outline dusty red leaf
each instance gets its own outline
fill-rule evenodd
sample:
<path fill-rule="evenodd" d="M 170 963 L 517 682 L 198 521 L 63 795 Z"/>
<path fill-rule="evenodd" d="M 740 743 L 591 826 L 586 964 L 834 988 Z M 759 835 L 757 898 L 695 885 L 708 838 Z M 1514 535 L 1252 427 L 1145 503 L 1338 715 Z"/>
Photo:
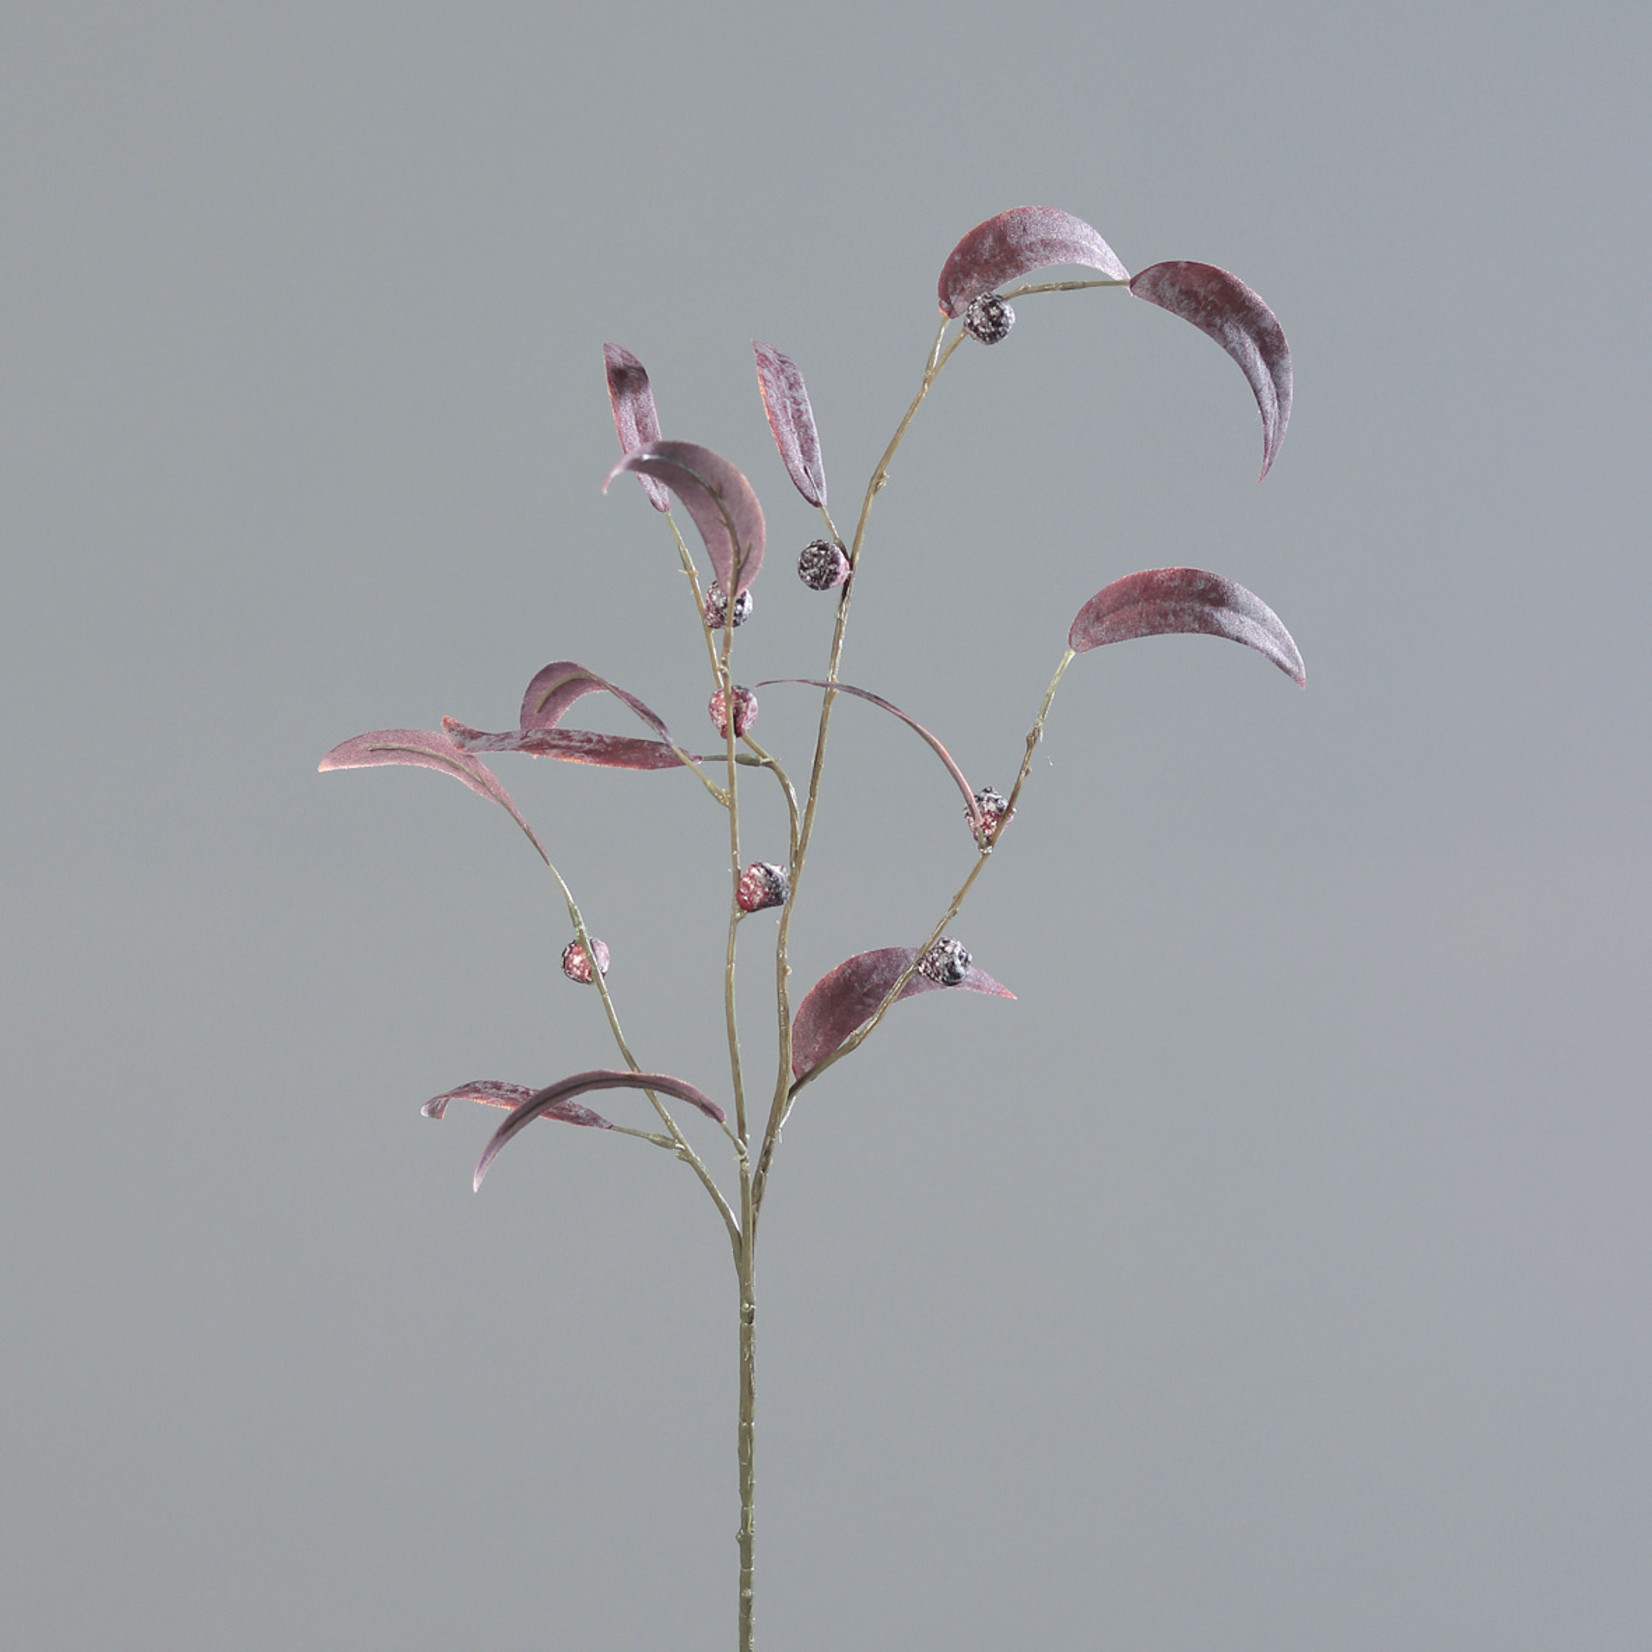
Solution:
<path fill-rule="evenodd" d="M 676 492 L 690 514 L 706 546 L 717 579 L 726 595 L 735 600 L 751 585 L 762 563 L 766 529 L 760 503 L 746 478 L 730 462 L 707 448 L 687 442 L 660 440 L 627 454 L 610 472 L 603 491 L 620 472 L 630 471 L 655 477 Z"/>
<path fill-rule="evenodd" d="M 603 348 L 607 381 L 614 418 L 622 453 L 628 454 L 660 438 L 660 425 L 647 373 L 639 359 L 622 347 L 606 343 Z M 662 512 L 669 510 L 670 500 L 666 490 L 650 476 L 639 474 L 639 483 L 656 509 Z"/>
<path fill-rule="evenodd" d="M 1292 637 L 1272 609 L 1247 588 L 1208 571 L 1191 568 L 1169 568 L 1137 572 L 1117 580 L 1092 597 L 1079 611 L 1069 631 L 1068 644 L 1077 653 L 1111 643 L 1165 633 L 1210 634 L 1239 642 L 1262 653 L 1301 686 L 1305 686 L 1305 667 Z"/>
<path fill-rule="evenodd" d="M 833 689 L 871 703 L 892 714 L 914 731 L 940 758 L 965 798 L 967 812 L 973 826 L 980 823 L 972 787 L 946 748 L 929 730 L 892 703 L 866 690 L 841 682 L 832 683 L 825 680 L 796 678 L 792 679 L 772 679 L 757 683 L 757 688 L 778 684 L 795 684 Z"/>
<path fill-rule="evenodd" d="M 1175 261 L 1157 263 L 1139 272 L 1130 282 L 1132 293 L 1181 317 L 1211 336 L 1237 362 L 1251 387 L 1261 415 L 1264 433 L 1263 478 L 1272 466 L 1288 425 L 1292 399 L 1292 367 L 1284 331 L 1268 306 L 1252 289 L 1226 270 L 1199 262 Z"/>
<path fill-rule="evenodd" d="M 777 448 L 789 474 L 801 496 L 812 506 L 826 506 L 827 488 L 817 430 L 801 372 L 793 360 L 771 346 L 754 340 L 753 344 L 758 380 L 767 418 Z"/>
<path fill-rule="evenodd" d="M 449 1103 L 455 1101 L 472 1101 L 495 1107 L 513 1109 L 529 1100 L 533 1093 L 529 1087 L 508 1082 L 481 1080 L 468 1083 L 425 1102 L 420 1110 L 427 1118 L 442 1119 Z M 545 1110 L 544 1117 L 587 1127 L 611 1129 L 613 1125 L 598 1113 L 575 1102 L 566 1101 Z"/>
<path fill-rule="evenodd" d="M 391 729 L 367 733 L 344 742 L 332 749 L 318 764 L 319 771 L 387 765 L 422 766 L 452 775 L 478 794 L 503 806 L 544 856 L 546 852 L 504 787 L 479 759 L 461 748 L 447 733 L 427 730 Z"/>
<path fill-rule="evenodd" d="M 725 1122 L 724 1110 L 695 1086 L 670 1075 L 619 1070 L 592 1070 L 576 1074 L 533 1093 L 514 1107 L 509 1117 L 502 1123 L 488 1143 L 475 1172 L 473 1187 L 478 1189 L 493 1159 L 516 1134 L 537 1118 L 565 1106 L 571 1097 L 591 1090 L 623 1088 L 654 1091 L 685 1101 L 719 1123 Z"/>
<path fill-rule="evenodd" d="M 897 980 L 918 955 L 914 948 L 892 947 L 860 953 L 839 964 L 811 988 L 800 1005 L 794 1019 L 792 1038 L 792 1072 L 797 1078 L 824 1059 L 870 1017 Z M 1015 994 L 972 964 L 958 987 L 948 988 L 915 972 L 900 993 L 900 1001 L 925 992 L 959 990 L 1013 998 Z"/>
<path fill-rule="evenodd" d="M 1121 283 L 1129 279 L 1128 272 L 1094 227 L 1069 213 L 1049 207 L 1035 206 L 1010 209 L 980 224 L 963 237 L 946 260 L 937 285 L 940 310 L 948 317 L 958 317 L 976 296 L 1037 269 L 1068 264 L 1092 268 Z"/>
<path fill-rule="evenodd" d="M 621 700 L 644 722 L 669 739 L 669 733 L 662 719 L 640 699 L 573 661 L 554 661 L 536 673 L 525 691 L 519 717 L 519 727 L 524 732 L 536 729 L 553 730 L 575 701 L 590 692 L 604 691 Z"/>
<path fill-rule="evenodd" d="M 682 760 L 673 748 L 661 742 L 580 730 L 551 729 L 516 730 L 494 733 L 474 729 L 451 718 L 443 718 L 444 729 L 461 749 L 468 752 L 515 752 L 598 766 L 636 771 L 661 770 L 681 766 Z"/>

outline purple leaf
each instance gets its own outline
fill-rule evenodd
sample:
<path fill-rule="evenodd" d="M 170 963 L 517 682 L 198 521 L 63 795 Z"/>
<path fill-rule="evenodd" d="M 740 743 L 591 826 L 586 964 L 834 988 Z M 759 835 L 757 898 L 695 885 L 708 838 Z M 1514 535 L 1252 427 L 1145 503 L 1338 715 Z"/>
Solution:
<path fill-rule="evenodd" d="M 870 692 L 839 681 L 834 683 L 816 679 L 772 679 L 757 683 L 757 687 L 788 683 L 832 689 L 867 701 L 891 713 L 919 735 L 940 758 L 965 798 L 966 810 L 973 827 L 980 824 L 974 793 L 968 781 L 944 745 L 929 730 L 892 703 Z"/>
<path fill-rule="evenodd" d="M 528 1101 L 533 1093 L 527 1086 L 499 1081 L 481 1080 L 468 1083 L 426 1102 L 420 1111 L 428 1118 L 441 1119 L 451 1101 L 472 1101 L 496 1107 L 512 1109 Z M 609 1120 L 576 1102 L 566 1101 L 545 1109 L 544 1117 L 587 1127 L 613 1129 Z"/>
<path fill-rule="evenodd" d="M 488 1143 L 476 1169 L 473 1186 L 478 1189 L 491 1163 L 503 1147 L 525 1126 L 546 1113 L 555 1114 L 571 1097 L 589 1090 L 624 1088 L 658 1091 L 686 1102 L 721 1124 L 725 1119 L 724 1110 L 696 1087 L 670 1075 L 619 1070 L 591 1070 L 573 1075 L 555 1084 L 535 1092 L 514 1107 L 509 1117 L 502 1123 Z"/>
<path fill-rule="evenodd" d="M 660 425 L 647 373 L 639 359 L 620 346 L 604 344 L 604 358 L 609 394 L 622 453 L 628 454 L 660 438 Z M 664 512 L 671 508 L 667 491 L 649 475 L 638 475 L 642 488 L 657 510 Z"/>
<path fill-rule="evenodd" d="M 1267 305 L 1252 289 L 1224 269 L 1198 262 L 1174 261 L 1157 263 L 1139 272 L 1130 282 L 1132 293 L 1185 319 L 1216 340 L 1239 365 L 1253 391 L 1263 422 L 1264 452 L 1260 477 L 1265 477 L 1281 445 L 1289 419 L 1292 400 L 1292 367 L 1284 331 Z"/>
<path fill-rule="evenodd" d="M 823 508 L 827 501 L 827 488 L 817 430 L 802 375 L 794 361 L 771 346 L 753 340 L 758 380 L 767 418 L 778 451 L 797 490 L 809 504 Z"/>
<path fill-rule="evenodd" d="M 474 729 L 451 718 L 443 718 L 444 729 L 463 751 L 514 752 L 606 767 L 637 771 L 660 770 L 681 766 L 682 760 L 673 748 L 661 742 L 604 734 L 585 730 L 539 729 L 490 733 Z"/>
<path fill-rule="evenodd" d="M 745 476 L 728 461 L 702 445 L 661 439 L 629 453 L 615 466 L 604 483 L 604 492 L 617 473 L 632 471 L 657 478 L 676 492 L 689 512 L 706 546 L 715 575 L 729 601 L 735 599 L 752 584 L 762 562 L 766 530 L 761 505 Z"/>
<path fill-rule="evenodd" d="M 522 732 L 554 729 L 571 706 L 581 697 L 592 692 L 605 691 L 620 699 L 644 722 L 669 740 L 669 733 L 663 720 L 641 700 L 575 662 L 555 661 L 541 669 L 530 682 L 525 692 L 519 716 L 519 727 Z"/>
<path fill-rule="evenodd" d="M 962 238 L 949 256 L 938 280 L 938 299 L 943 315 L 955 318 L 980 294 L 1042 267 L 1070 264 L 1092 268 L 1121 283 L 1129 280 L 1128 272 L 1092 225 L 1059 209 L 1034 206 L 1010 209 L 978 225 Z"/>
<path fill-rule="evenodd" d="M 325 755 L 318 766 L 319 772 L 384 765 L 422 766 L 452 775 L 480 795 L 502 805 L 545 857 L 545 850 L 503 786 L 479 759 L 459 747 L 447 733 L 423 730 L 393 729 L 371 732 L 341 743 Z"/>
<path fill-rule="evenodd" d="M 919 954 L 914 948 L 894 947 L 863 952 L 845 960 L 814 985 L 799 1006 L 793 1024 L 792 1071 L 797 1078 L 822 1061 L 874 1013 L 894 983 Z M 900 993 L 900 1000 L 930 991 L 965 990 L 1013 999 L 1014 994 L 972 964 L 957 989 L 947 988 L 915 972 Z"/>
<path fill-rule="evenodd" d="M 1229 638 L 1259 651 L 1301 686 L 1305 686 L 1305 668 L 1293 639 L 1275 613 L 1249 589 L 1208 571 L 1190 568 L 1169 568 L 1137 572 L 1113 582 L 1089 600 L 1078 613 L 1069 631 L 1068 646 L 1077 654 L 1110 643 L 1166 633 L 1199 633 Z"/>

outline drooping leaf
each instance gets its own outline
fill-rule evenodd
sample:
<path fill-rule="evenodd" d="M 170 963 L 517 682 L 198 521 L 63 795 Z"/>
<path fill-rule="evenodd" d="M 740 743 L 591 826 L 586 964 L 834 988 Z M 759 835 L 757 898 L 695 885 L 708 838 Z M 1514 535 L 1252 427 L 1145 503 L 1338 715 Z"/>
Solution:
<path fill-rule="evenodd" d="M 966 808 L 972 827 L 978 827 L 980 823 L 978 808 L 969 782 L 944 745 L 929 730 L 892 703 L 873 693 L 840 681 L 835 683 L 817 679 L 769 679 L 756 685 L 762 687 L 777 684 L 797 684 L 825 689 L 829 688 L 867 701 L 891 713 L 919 735 L 940 758 L 965 798 Z"/>
<path fill-rule="evenodd" d="M 660 425 L 647 373 L 639 359 L 619 345 L 605 344 L 603 348 L 608 389 L 622 453 L 628 454 L 660 438 Z M 669 494 L 652 476 L 639 474 L 639 481 L 645 493 L 657 510 L 664 512 L 670 510 Z"/>
<path fill-rule="evenodd" d="M 753 340 L 758 380 L 767 418 L 778 451 L 797 490 L 809 504 L 819 507 L 827 503 L 827 488 L 820 445 L 810 402 L 800 370 L 792 359 L 767 344 Z"/>
<path fill-rule="evenodd" d="M 1067 263 L 1095 269 L 1120 284 L 1129 280 L 1128 272 L 1094 227 L 1073 215 L 1051 207 L 1033 206 L 1010 209 L 980 224 L 963 237 L 946 260 L 937 285 L 941 312 L 948 317 L 959 316 L 976 296 L 1034 270 Z"/>
<path fill-rule="evenodd" d="M 1077 654 L 1110 643 L 1166 633 L 1195 633 L 1225 637 L 1259 651 L 1301 686 L 1305 686 L 1305 670 L 1299 651 L 1285 626 L 1267 604 L 1245 587 L 1216 574 L 1195 568 L 1167 568 L 1137 572 L 1115 581 L 1096 594 L 1080 609 L 1069 631 L 1068 646 Z"/>
<path fill-rule="evenodd" d="M 439 1120 L 443 1117 L 449 1103 L 455 1101 L 473 1101 L 498 1108 L 513 1109 L 528 1101 L 533 1093 L 527 1086 L 501 1081 L 479 1080 L 468 1083 L 423 1103 L 421 1111 L 425 1117 Z M 592 1110 L 574 1101 L 564 1101 L 545 1110 L 544 1117 L 586 1127 L 613 1129 L 611 1122 Z"/>
<path fill-rule="evenodd" d="M 503 806 L 543 856 L 547 853 L 504 787 L 478 758 L 459 747 L 447 733 L 427 730 L 392 729 L 370 732 L 341 743 L 324 756 L 317 768 L 321 771 L 388 765 L 422 766 L 452 775 L 478 794 Z"/>
<path fill-rule="evenodd" d="M 681 766 L 683 760 L 673 748 L 661 742 L 580 730 L 549 729 L 516 730 L 494 733 L 477 730 L 445 716 L 442 725 L 460 749 L 471 752 L 516 752 L 605 767 L 638 771 L 661 770 Z"/>
<path fill-rule="evenodd" d="M 1270 308 L 1250 287 L 1225 270 L 1200 262 L 1173 261 L 1157 263 L 1139 272 L 1130 282 L 1132 293 L 1187 320 L 1213 338 L 1236 361 L 1250 384 L 1260 412 L 1265 436 L 1261 479 L 1269 471 L 1286 432 L 1292 404 L 1292 367 L 1284 332 Z"/>
<path fill-rule="evenodd" d="M 685 1101 L 719 1123 L 725 1122 L 724 1110 L 695 1086 L 670 1075 L 619 1070 L 592 1070 L 576 1074 L 535 1092 L 516 1105 L 488 1143 L 476 1169 L 473 1186 L 478 1189 L 493 1159 L 516 1134 L 537 1118 L 565 1104 L 571 1097 L 590 1090 L 623 1088 L 655 1091 Z"/>
<path fill-rule="evenodd" d="M 687 442 L 659 440 L 628 454 L 615 466 L 604 483 L 604 492 L 616 475 L 627 470 L 654 477 L 669 486 L 685 504 L 704 542 L 716 577 L 726 596 L 732 601 L 750 586 L 761 566 L 766 529 L 761 505 L 745 476 L 727 460 L 707 448 Z"/>
<path fill-rule="evenodd" d="M 824 1059 L 872 1015 L 897 980 L 918 955 L 914 948 L 894 947 L 862 952 L 839 964 L 811 988 L 795 1013 L 792 1035 L 792 1072 L 797 1078 Z M 900 993 L 900 1001 L 925 992 L 960 990 L 1012 998 L 1013 993 L 972 964 L 957 988 L 944 987 L 920 973 L 914 973 Z"/>

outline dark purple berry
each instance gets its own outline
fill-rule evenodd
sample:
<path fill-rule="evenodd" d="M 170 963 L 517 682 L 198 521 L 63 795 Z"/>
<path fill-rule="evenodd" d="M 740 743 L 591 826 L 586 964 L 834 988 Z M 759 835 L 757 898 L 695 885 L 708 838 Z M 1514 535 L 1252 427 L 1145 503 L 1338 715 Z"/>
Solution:
<path fill-rule="evenodd" d="M 705 611 L 707 628 L 714 630 L 723 628 L 727 614 L 727 601 L 719 582 L 713 578 L 705 591 Z M 737 629 L 751 614 L 754 600 L 751 592 L 748 588 L 736 598 L 733 611 L 733 624 Z"/>
<path fill-rule="evenodd" d="M 984 843 L 992 841 L 1006 815 L 1008 800 L 994 788 L 989 786 L 975 792 L 973 798 L 979 820 L 978 839 Z M 966 810 L 966 821 L 970 818 Z"/>
<path fill-rule="evenodd" d="M 964 316 L 964 329 L 974 338 L 984 344 L 995 344 L 1007 337 L 1014 324 L 1015 316 L 1012 306 L 996 293 L 988 292 L 979 295 L 968 304 Z"/>
<path fill-rule="evenodd" d="M 850 571 L 849 559 L 841 546 L 825 539 L 817 539 L 806 546 L 800 555 L 798 569 L 800 579 L 811 589 L 825 591 L 841 585 L 847 578 Z"/>
<path fill-rule="evenodd" d="M 594 979 L 590 961 L 582 944 L 576 938 L 564 950 L 561 960 L 562 971 L 569 979 L 581 984 L 591 984 Z M 608 973 L 610 962 L 610 953 L 608 948 L 601 940 L 591 937 L 591 945 L 598 968 L 604 977 Z"/>
<path fill-rule="evenodd" d="M 758 709 L 757 698 L 752 691 L 737 685 L 734 689 L 734 732 L 737 737 L 743 736 L 756 720 Z M 727 729 L 724 692 L 720 688 L 712 696 L 708 707 L 711 719 L 719 734 L 726 736 Z"/>
<path fill-rule="evenodd" d="M 972 961 L 970 953 L 959 941 L 943 936 L 925 954 L 916 967 L 919 973 L 939 985 L 946 987 L 957 986 L 966 979 Z"/>
<path fill-rule="evenodd" d="M 752 862 L 742 873 L 737 889 L 737 902 L 742 911 L 748 913 L 783 904 L 790 894 L 789 882 L 783 867 L 773 863 Z"/>

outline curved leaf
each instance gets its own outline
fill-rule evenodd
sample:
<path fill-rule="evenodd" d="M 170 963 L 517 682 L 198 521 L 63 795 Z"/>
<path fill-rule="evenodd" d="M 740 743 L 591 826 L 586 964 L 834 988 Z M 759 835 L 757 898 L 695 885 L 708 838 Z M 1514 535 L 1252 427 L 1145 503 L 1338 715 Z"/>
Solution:
<path fill-rule="evenodd" d="M 712 450 L 687 442 L 659 440 L 628 453 L 613 469 L 604 483 L 604 492 L 617 474 L 628 470 L 656 478 L 675 491 L 689 512 L 707 548 L 716 579 L 730 600 L 737 599 L 751 584 L 760 568 L 766 538 L 762 508 L 748 481 L 738 469 Z"/>
<path fill-rule="evenodd" d="M 619 345 L 605 344 L 603 348 L 608 389 L 622 453 L 628 454 L 660 438 L 660 425 L 647 373 L 639 359 Z M 639 475 L 639 481 L 646 495 L 657 510 L 664 512 L 670 509 L 669 495 L 652 476 Z"/>
<path fill-rule="evenodd" d="M 371 732 L 341 743 L 324 756 L 318 766 L 319 772 L 386 765 L 422 766 L 452 775 L 478 794 L 502 805 L 545 859 L 547 853 L 504 787 L 479 759 L 459 747 L 447 733 L 426 730 L 392 729 Z"/>
<path fill-rule="evenodd" d="M 946 260 L 938 282 L 938 299 L 943 315 L 956 318 L 980 294 L 1037 269 L 1055 265 L 1072 264 L 1092 268 L 1122 284 L 1130 279 L 1126 269 L 1097 231 L 1085 221 L 1058 209 L 1035 206 L 1010 209 L 980 224 L 962 238 Z"/>
<path fill-rule="evenodd" d="M 662 770 L 683 765 L 683 759 L 673 747 L 660 742 L 582 730 L 544 729 L 518 730 L 494 733 L 477 730 L 445 716 L 443 727 L 461 750 L 469 752 L 516 752 L 605 767 L 638 771 Z M 716 761 L 695 757 L 695 761 Z"/>
<path fill-rule="evenodd" d="M 501 1150 L 518 1132 L 536 1119 L 565 1105 L 571 1097 L 589 1090 L 623 1088 L 658 1091 L 686 1102 L 721 1124 L 725 1119 L 724 1110 L 696 1087 L 670 1075 L 619 1070 L 591 1070 L 577 1074 L 535 1092 L 519 1103 L 490 1139 L 476 1169 L 473 1186 L 478 1190 L 489 1166 Z"/>
<path fill-rule="evenodd" d="M 453 1101 L 472 1101 L 496 1107 L 512 1109 L 528 1101 L 533 1093 L 527 1086 L 500 1081 L 480 1080 L 470 1082 L 425 1102 L 420 1110 L 425 1117 L 440 1120 L 444 1115 L 448 1104 Z M 544 1117 L 587 1127 L 613 1129 L 612 1123 L 592 1110 L 572 1101 L 565 1101 L 545 1110 Z"/>
<path fill-rule="evenodd" d="M 792 359 L 767 344 L 753 340 L 758 380 L 767 418 L 778 451 L 797 490 L 809 504 L 823 508 L 827 501 L 827 489 L 820 446 L 812 409 L 800 370 Z"/>
<path fill-rule="evenodd" d="M 522 732 L 554 729 L 576 700 L 591 692 L 606 691 L 622 701 L 643 721 L 668 740 L 670 735 L 662 718 L 637 697 L 573 661 L 554 661 L 536 673 L 525 691 L 519 716 L 519 727 Z"/>
<path fill-rule="evenodd" d="M 973 829 L 980 830 L 981 820 L 972 787 L 944 745 L 929 730 L 892 703 L 870 692 L 839 681 L 795 678 L 766 680 L 755 685 L 761 687 L 779 684 L 797 684 L 835 690 L 867 701 L 891 713 L 919 735 L 940 758 L 965 798 L 967 814 Z"/>
<path fill-rule="evenodd" d="M 918 956 L 917 948 L 893 947 L 863 952 L 843 961 L 812 987 L 800 1005 L 794 1019 L 792 1038 L 792 1073 L 797 1078 L 824 1059 L 872 1015 L 897 980 Z M 961 984 L 949 989 L 915 972 L 900 993 L 900 1001 L 925 992 L 963 990 L 1009 998 L 1016 995 L 972 964 Z"/>
<path fill-rule="evenodd" d="M 1191 568 L 1168 568 L 1138 572 L 1117 580 L 1092 597 L 1077 614 L 1069 632 L 1068 645 L 1076 654 L 1110 643 L 1166 633 L 1210 634 L 1239 642 L 1262 653 L 1301 686 L 1305 686 L 1305 668 L 1293 638 L 1271 608 L 1247 588 L 1208 571 Z"/>
<path fill-rule="evenodd" d="M 1153 264 L 1130 280 L 1132 293 L 1185 319 L 1216 340 L 1239 365 L 1251 387 L 1261 414 L 1264 436 L 1263 462 L 1259 480 L 1267 474 L 1282 442 L 1290 416 L 1293 388 L 1290 355 L 1284 332 L 1269 307 L 1251 288 L 1227 271 L 1199 262 L 1176 261 Z"/>

